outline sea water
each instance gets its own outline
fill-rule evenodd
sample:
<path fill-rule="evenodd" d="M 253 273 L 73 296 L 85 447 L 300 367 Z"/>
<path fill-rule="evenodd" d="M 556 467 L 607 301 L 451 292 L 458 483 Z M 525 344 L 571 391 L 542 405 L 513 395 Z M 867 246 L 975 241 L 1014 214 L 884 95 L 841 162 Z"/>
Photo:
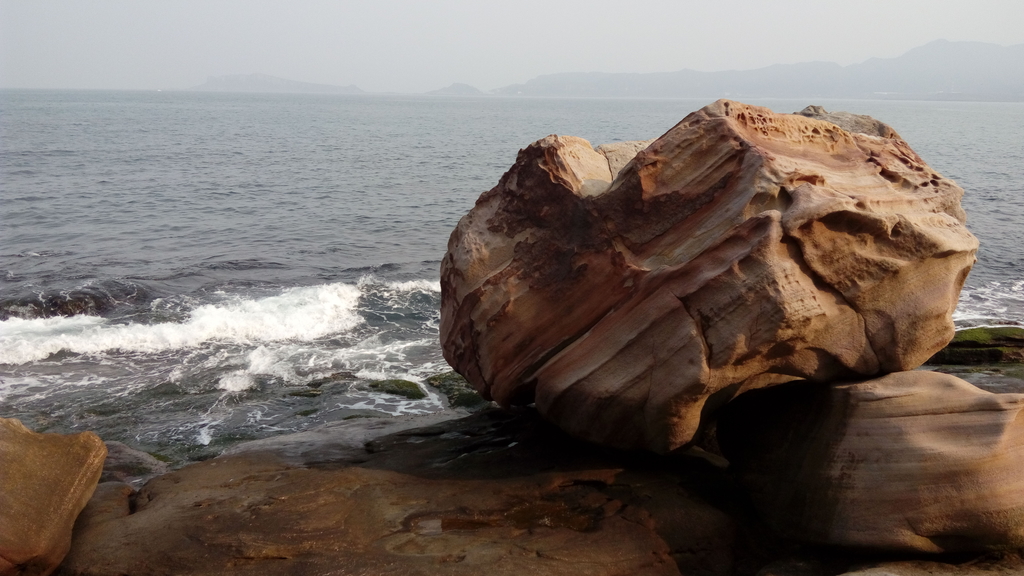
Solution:
<path fill-rule="evenodd" d="M 475 97 L 213 94 L 178 92 L 2 91 L 0 95 L 0 416 L 19 418 L 35 430 L 68 432 L 87 429 L 178 461 L 210 457 L 234 442 L 297 430 L 344 418 L 424 413 L 443 409 L 444 403 L 427 385 L 420 401 L 378 393 L 367 385 L 376 379 L 399 378 L 418 382 L 447 369 L 438 345 L 439 267 L 450 231 L 482 192 L 492 187 L 523 146 L 550 133 L 580 135 L 595 144 L 656 137 L 708 100 L 533 99 Z M 751 100 L 784 113 L 812 104 L 872 115 L 892 125 L 928 163 L 966 189 L 963 204 L 982 247 L 955 316 L 958 326 L 1024 323 L 1024 105 L 1016 103 Z"/>

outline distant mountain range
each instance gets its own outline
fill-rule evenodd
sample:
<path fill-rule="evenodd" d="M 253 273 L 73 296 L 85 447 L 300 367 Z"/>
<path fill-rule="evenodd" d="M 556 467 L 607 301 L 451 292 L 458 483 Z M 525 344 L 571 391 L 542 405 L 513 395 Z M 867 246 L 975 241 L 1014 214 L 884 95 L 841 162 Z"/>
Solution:
<path fill-rule="evenodd" d="M 845 98 L 998 101 L 1024 101 L 1024 44 L 1005 47 L 990 43 L 937 40 L 894 58 L 873 58 L 861 63 L 844 66 L 828 62 L 812 62 L 770 66 L 753 70 L 706 72 L 688 70 L 660 73 L 562 73 L 539 76 L 526 82 L 491 90 L 490 94 L 510 96 L 558 97 L 693 98 Z M 343 94 L 367 94 L 355 85 L 341 86 L 294 81 L 263 74 L 213 76 L 190 91 Z M 457 83 L 425 94 L 442 96 L 478 96 L 486 94 L 467 84 Z"/>
<path fill-rule="evenodd" d="M 835 63 L 817 62 L 771 66 L 759 69 L 740 71 L 703 72 L 691 70 L 661 73 L 563 73 L 540 76 L 526 82 L 497 89 L 493 93 L 511 96 L 571 97 L 737 98 L 794 97 L 900 99 L 1024 101 L 1024 44 L 1007 47 L 979 42 L 954 42 L 939 40 L 911 50 L 899 57 L 887 59 L 873 58 L 862 63 L 844 66 Z"/>
<path fill-rule="evenodd" d="M 284 79 L 268 75 L 255 73 L 246 75 L 229 75 L 213 77 L 209 77 L 206 83 L 189 89 L 193 91 L 222 92 L 288 93 L 346 94 L 364 94 L 365 92 L 354 85 L 340 86 L 302 82 Z"/>

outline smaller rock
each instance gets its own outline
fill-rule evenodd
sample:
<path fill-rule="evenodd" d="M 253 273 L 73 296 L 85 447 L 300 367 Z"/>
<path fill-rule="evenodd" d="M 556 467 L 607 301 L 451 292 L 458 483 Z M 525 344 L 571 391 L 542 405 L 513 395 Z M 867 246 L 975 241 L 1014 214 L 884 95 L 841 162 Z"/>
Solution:
<path fill-rule="evenodd" d="M 453 408 L 464 408 L 472 412 L 488 407 L 491 403 L 483 399 L 472 387 L 465 378 L 453 371 L 435 375 L 427 378 L 426 383 L 437 389 L 448 398 L 449 406 Z"/>
<path fill-rule="evenodd" d="M 289 396 L 298 397 L 304 397 L 311 398 L 320 396 L 322 392 L 319 388 L 313 388 L 311 389 L 304 389 L 288 393 Z"/>
<path fill-rule="evenodd" d="M 613 181 L 626 165 L 634 159 L 639 152 L 647 148 L 655 139 L 640 141 L 626 141 L 599 145 L 595 150 L 607 159 Z"/>
<path fill-rule="evenodd" d="M 810 105 L 795 114 L 832 123 L 849 132 L 858 133 L 886 138 L 901 138 L 898 133 L 886 124 L 866 115 L 859 115 L 841 111 L 828 113 L 822 106 Z"/>
<path fill-rule="evenodd" d="M 402 396 L 409 399 L 416 400 L 422 399 L 426 397 L 426 393 L 421 389 L 419 385 L 412 381 L 400 379 L 388 379 L 384 380 L 373 381 L 367 386 L 371 389 L 378 392 Z"/>
<path fill-rule="evenodd" d="M 1019 363 L 1024 362 L 1024 328 L 1014 327 L 978 327 L 958 331 L 951 342 L 929 360 L 928 364 L 964 364 Z"/>
<path fill-rule="evenodd" d="M 50 574 L 60 563 L 70 548 L 72 531 L 76 519 L 92 495 L 102 471 L 106 449 L 100 438 L 91 432 L 69 435 L 34 433 L 17 420 L 0 418 L 0 576 L 33 576 Z"/>
<path fill-rule="evenodd" d="M 156 476 L 169 472 L 170 468 L 168 464 L 143 451 L 137 450 L 117 441 L 109 441 L 104 443 L 107 449 L 107 455 L 104 464 L 100 482 L 119 482 L 138 486 Z"/>
<path fill-rule="evenodd" d="M 950 375 L 920 370 L 893 374 L 857 383 L 827 385 L 804 383 L 748 392 L 726 405 L 717 422 L 717 439 L 736 476 L 768 524 L 784 537 L 815 543 L 881 550 L 936 553 L 1018 549 L 1024 545 L 1024 454 L 1024 394 L 992 394 Z"/>
<path fill-rule="evenodd" d="M 314 379 L 307 383 L 307 386 L 314 388 L 319 388 L 324 385 L 336 382 L 353 381 L 357 379 L 356 375 L 348 371 L 334 372 L 328 376 Z"/>

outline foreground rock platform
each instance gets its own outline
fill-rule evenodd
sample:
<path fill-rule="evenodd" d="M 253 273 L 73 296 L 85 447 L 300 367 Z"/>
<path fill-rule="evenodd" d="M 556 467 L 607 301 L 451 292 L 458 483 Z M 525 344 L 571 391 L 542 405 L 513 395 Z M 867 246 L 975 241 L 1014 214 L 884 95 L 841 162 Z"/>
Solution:
<path fill-rule="evenodd" d="M 538 574 L 565 575 L 754 573 L 760 566 L 759 552 L 769 544 L 722 510 L 734 505 L 722 486 L 722 471 L 700 458 L 658 460 L 652 455 L 631 455 L 599 448 L 571 439 L 529 411 L 513 414 L 493 409 L 464 419 L 436 423 L 374 439 L 360 449 L 344 438 L 344 426 L 333 427 L 333 436 L 309 434 L 238 448 L 237 453 L 194 464 L 150 481 L 136 494 L 124 483 L 104 483 L 77 523 L 73 548 L 59 573 L 80 575 L 151 574 L 431 574 Z M 357 442 L 373 436 L 368 426 L 388 423 L 357 422 L 352 433 Z"/>
<path fill-rule="evenodd" d="M 58 573 L 101 576 L 185 574 L 212 575 L 484 574 L 754 576 L 833 576 L 859 570 L 901 569 L 892 574 L 950 574 L 969 575 L 1008 574 L 1021 565 L 1019 555 L 968 555 L 914 559 L 804 546 L 778 538 L 759 521 L 719 460 L 696 450 L 690 456 L 625 453 L 572 439 L 528 410 L 508 413 L 492 409 L 466 418 L 445 419 L 445 415 L 408 419 L 362 419 L 239 446 L 234 453 L 190 466 L 155 479 L 138 492 L 119 482 L 102 483 L 77 523 L 72 550 Z M 924 567 L 933 572 L 905 571 Z"/>
<path fill-rule="evenodd" d="M 1024 545 L 1024 416 L 1024 393 L 990 393 L 952 375 L 923 371 L 896 373 L 864 382 L 826 386 L 797 384 L 752 392 L 735 400 L 720 413 L 716 438 L 739 480 L 768 523 L 781 534 L 805 541 L 864 548 L 920 552 L 975 551 L 989 549 L 1017 549 Z"/>
<path fill-rule="evenodd" d="M 90 432 L 71 435 L 34 433 L 15 419 L 0 418 L 0 576 L 33 576 L 50 574 L 62 560 L 70 547 L 74 521 L 91 497 L 100 477 L 107 451 L 99 437 Z"/>
<path fill-rule="evenodd" d="M 745 391 L 802 379 L 826 382 L 915 369 L 943 347 L 955 334 L 951 316 L 979 244 L 965 226 L 961 188 L 929 167 L 891 128 L 870 119 L 812 109 L 804 111 L 869 133 L 852 132 L 826 120 L 722 100 L 693 113 L 648 146 L 620 144 L 614 150 L 569 136 L 549 136 L 526 147 L 495 188 L 483 194 L 452 234 L 442 266 L 441 340 L 446 360 L 486 397 L 506 406 L 534 403 L 542 415 L 577 437 L 612 446 L 668 452 L 691 443 L 718 408 Z M 622 158 L 638 148 L 635 156 L 618 171 Z"/>

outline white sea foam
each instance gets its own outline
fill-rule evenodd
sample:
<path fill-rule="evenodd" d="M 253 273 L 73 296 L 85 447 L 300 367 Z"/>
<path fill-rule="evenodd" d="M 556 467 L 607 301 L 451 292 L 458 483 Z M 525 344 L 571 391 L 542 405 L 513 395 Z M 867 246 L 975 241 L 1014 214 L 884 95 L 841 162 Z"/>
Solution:
<path fill-rule="evenodd" d="M 970 326 L 978 324 L 1024 324 L 1024 281 L 1017 280 L 1002 282 L 991 282 L 978 286 L 965 286 L 960 295 L 958 305 L 953 317 L 958 326 Z"/>
<path fill-rule="evenodd" d="M 441 289 L 440 282 L 435 280 L 429 280 L 422 279 L 402 282 L 390 282 L 386 283 L 387 287 L 393 290 L 400 291 L 417 292 L 427 292 L 440 293 Z"/>
<path fill-rule="evenodd" d="M 253 375 L 243 370 L 238 370 L 227 374 L 221 377 L 218 382 L 217 388 L 230 392 L 239 392 L 255 387 L 255 379 Z"/>
<path fill-rule="evenodd" d="M 112 350 L 152 352 L 196 346 L 209 341 L 252 343 L 292 340 L 307 341 L 350 330 L 363 321 L 356 311 L 360 293 L 359 287 L 341 283 L 288 289 L 276 296 L 257 299 L 236 299 L 217 304 L 207 304 L 194 309 L 187 320 L 181 323 L 137 324 L 115 324 L 99 317 L 79 316 L 28 320 L 15 318 L 0 322 L 0 364 L 18 364 L 39 360 L 61 350 L 79 353 L 97 353 Z"/>

